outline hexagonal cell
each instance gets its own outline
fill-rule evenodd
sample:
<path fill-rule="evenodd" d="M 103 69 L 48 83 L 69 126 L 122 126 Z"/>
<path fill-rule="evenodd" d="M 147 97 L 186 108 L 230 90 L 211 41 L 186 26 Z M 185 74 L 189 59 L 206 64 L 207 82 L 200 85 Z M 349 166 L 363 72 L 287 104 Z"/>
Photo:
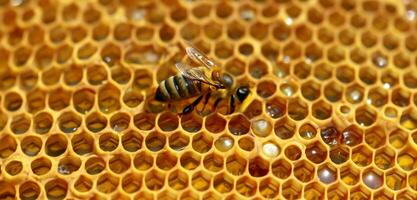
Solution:
<path fill-rule="evenodd" d="M 229 39 L 236 40 L 240 39 L 245 33 L 245 28 L 240 22 L 236 21 L 231 21 L 230 23 L 226 25 L 227 29 L 226 32 Z"/>
<path fill-rule="evenodd" d="M 386 136 L 385 129 L 381 127 L 377 126 L 375 126 L 365 131 L 365 142 L 371 147 L 375 149 L 376 149 L 384 145 L 386 140 Z"/>
<path fill-rule="evenodd" d="M 291 175 L 292 171 L 292 165 L 285 159 L 280 159 L 278 160 L 277 160 L 272 163 L 271 170 L 272 174 L 276 176 L 278 178 L 283 180 L 287 178 Z"/>
<path fill-rule="evenodd" d="M 411 89 L 413 89 L 417 88 L 417 75 L 416 71 L 412 70 L 410 71 L 409 71 L 403 75 L 403 81 L 405 86 Z"/>
<path fill-rule="evenodd" d="M 417 195 L 413 192 L 409 190 L 405 190 L 403 191 L 398 193 L 397 195 L 397 199 L 404 199 L 409 200 L 416 199 L 417 197 Z"/>
<path fill-rule="evenodd" d="M 407 183 L 407 179 L 406 174 L 396 168 L 394 168 L 386 173 L 385 176 L 385 182 L 387 186 L 391 189 L 396 191 L 397 190 L 403 189 L 405 187 Z"/>
<path fill-rule="evenodd" d="M 216 149 L 222 152 L 225 152 L 233 148 L 234 144 L 234 139 L 228 135 L 221 135 L 214 143 L 214 147 L 215 145 Z"/>
<path fill-rule="evenodd" d="M 315 102 L 312 106 L 312 113 L 315 118 L 320 120 L 324 120 L 330 118 L 332 114 L 332 106 L 325 102 L 326 101 L 320 100 L 322 101 Z"/>
<path fill-rule="evenodd" d="M 161 151 L 159 150 L 163 149 L 166 143 L 166 139 L 165 134 L 158 132 L 152 132 L 146 136 L 145 143 L 146 147 L 150 150 L 154 152 Z"/>
<path fill-rule="evenodd" d="M 279 88 L 282 94 L 288 97 L 290 97 L 294 95 L 298 91 L 298 87 L 294 82 L 290 81 L 286 82 L 283 82 L 285 83 L 281 84 Z"/>
<path fill-rule="evenodd" d="M 253 180 L 250 177 L 244 176 L 240 178 L 239 178 L 236 183 L 236 191 L 242 195 L 246 197 L 249 197 L 254 196 L 257 190 L 257 182 Z"/>
<path fill-rule="evenodd" d="M 76 85 L 82 80 L 83 76 L 83 68 L 77 65 L 73 64 L 70 65 L 64 68 L 63 75 L 63 80 L 66 85 L 70 86 L 74 86 Z"/>
<path fill-rule="evenodd" d="M 314 163 L 318 164 L 324 161 L 327 157 L 327 150 L 325 146 L 324 146 L 319 142 L 314 142 L 314 143 L 307 145 L 306 149 L 305 150 L 305 154 L 308 160 L 312 161 Z"/>
<path fill-rule="evenodd" d="M 327 59 L 332 62 L 336 63 L 341 61 L 345 59 L 346 53 L 344 49 L 340 46 L 335 45 L 330 47 L 327 52 Z"/>
<path fill-rule="evenodd" d="M 104 129 L 107 125 L 107 118 L 98 112 L 93 112 L 85 118 L 86 127 L 91 131 L 96 133 L 99 132 Z"/>
<path fill-rule="evenodd" d="M 226 121 L 226 120 L 216 113 L 214 113 L 206 117 L 205 124 L 205 128 L 209 131 L 213 133 L 218 133 L 224 130 L 227 122 Z"/>
<path fill-rule="evenodd" d="M 417 163 L 415 159 L 417 155 L 417 152 L 412 148 L 408 146 L 407 145 L 398 155 L 397 160 L 397 164 L 404 170 L 409 171 L 414 169 L 417 167 Z"/>
<path fill-rule="evenodd" d="M 34 156 L 38 154 L 42 147 L 42 141 L 39 137 L 35 136 L 26 136 L 28 137 L 24 137 L 21 141 L 21 145 L 20 145 L 23 152 L 28 156 Z M 0 141 L 1 143 L 1 139 Z M 0 151 L 1 152 L 1 149 Z M 0 154 L 1 156 L 1 153 Z"/>
<path fill-rule="evenodd" d="M 305 160 L 301 160 L 294 164 L 293 173 L 296 178 L 300 181 L 306 183 L 313 179 L 314 178 L 315 166 L 310 163 L 309 161 Z"/>
<path fill-rule="evenodd" d="M 381 83 L 383 84 L 383 87 L 389 89 L 397 85 L 399 81 L 398 74 L 396 72 L 389 69 L 383 72 L 380 79 L 381 79 Z"/>
<path fill-rule="evenodd" d="M 345 184 L 350 185 L 352 186 L 357 184 L 359 182 L 360 174 L 360 170 L 353 165 L 349 164 L 347 164 L 343 166 L 342 167 L 340 170 L 340 178 Z"/>
<path fill-rule="evenodd" d="M 201 158 L 201 156 L 196 153 L 192 151 L 189 151 L 181 155 L 180 159 L 180 163 L 182 167 L 188 170 L 192 170 L 200 166 Z"/>
<path fill-rule="evenodd" d="M 7 173 L 12 176 L 18 175 L 23 169 L 23 166 L 21 161 L 15 160 L 13 160 L 9 162 L 5 165 L 5 168 L 4 168 Z"/>
<path fill-rule="evenodd" d="M 284 99 L 277 97 L 267 101 L 265 105 L 266 106 L 265 109 L 266 112 L 270 117 L 275 119 L 278 118 L 282 117 L 286 113 L 287 105 L 287 101 Z"/>
<path fill-rule="evenodd" d="M 65 135 L 61 134 L 51 134 L 47 139 L 45 143 L 45 150 L 47 155 L 55 157 L 60 155 L 64 153 L 66 150 L 68 143 L 67 138 Z"/>
<path fill-rule="evenodd" d="M 101 150 L 110 152 L 115 150 L 118 146 L 119 144 L 119 139 L 118 135 L 114 134 L 110 132 L 107 132 L 100 135 L 99 140 L 99 146 Z"/>
<path fill-rule="evenodd" d="M 50 108 L 56 111 L 62 110 L 63 109 L 69 106 L 71 98 L 71 92 L 66 90 L 62 88 L 56 88 L 58 89 L 51 90 L 48 95 L 48 104 Z"/>
<path fill-rule="evenodd" d="M 163 112 L 159 117 L 157 123 L 160 128 L 164 131 L 172 131 L 178 128 L 179 124 L 179 121 L 178 116 L 173 113 L 169 112 Z"/>
<path fill-rule="evenodd" d="M 241 175 L 245 172 L 247 165 L 247 161 L 243 158 L 237 154 L 234 154 L 226 158 L 226 170 L 230 173 L 236 176 L 240 176 Z"/>
<path fill-rule="evenodd" d="M 362 106 L 358 108 L 357 108 L 355 112 L 355 118 L 357 123 L 362 126 L 370 126 L 374 123 L 375 123 L 377 117 L 377 113 L 375 110 L 368 106 Z"/>
<path fill-rule="evenodd" d="M 415 191 L 417 190 L 417 173 L 415 170 L 414 172 L 408 175 L 408 183 L 409 187 Z"/>
<path fill-rule="evenodd" d="M 302 49 L 298 43 L 294 42 L 289 42 L 288 44 L 283 47 L 283 57 L 287 58 L 285 59 L 295 60 L 301 57 Z M 299 77 L 303 78 L 303 75 L 307 75 L 310 73 L 303 73 L 298 75 L 301 75 L 297 77 Z M 304 70 L 300 70 L 300 72 L 307 72 Z M 284 26 L 286 26 L 285 24 Z M 283 31 L 282 33 L 284 33 Z"/>
<path fill-rule="evenodd" d="M 228 122 L 228 130 L 234 135 L 243 135 L 248 133 L 250 128 L 250 123 L 245 116 L 244 116 L 240 114 L 233 116 Z"/>
<path fill-rule="evenodd" d="M 396 154 L 394 150 L 389 147 L 384 147 L 384 148 L 377 150 L 375 154 L 374 161 L 375 165 L 381 169 L 384 170 L 388 169 L 394 166 L 395 163 L 393 162 L 395 159 Z"/>
<path fill-rule="evenodd" d="M 408 133 L 405 131 L 401 129 L 397 129 L 393 131 L 392 131 L 389 136 L 389 142 L 391 146 L 397 149 L 403 148 L 407 142 L 408 140 Z"/>
<path fill-rule="evenodd" d="M 174 170 L 176 171 L 171 172 L 168 177 L 168 185 L 172 188 L 176 190 L 182 190 L 188 187 L 188 181 L 189 177 L 188 177 L 187 173 L 184 172 L 179 170 Z"/>
<path fill-rule="evenodd" d="M 85 176 L 81 175 L 74 183 L 74 188 L 79 192 L 87 192 L 92 189 L 93 185 L 93 181 Z"/>
<path fill-rule="evenodd" d="M 17 143 L 13 136 L 12 136 L 8 134 L 2 134 L 1 138 L 0 139 L 0 143 L 3 144 L 5 144 L 0 147 L 0 157 L 3 158 L 3 159 L 8 157 L 16 151 L 17 147 Z"/>
<path fill-rule="evenodd" d="M 282 195 L 287 199 L 297 199 L 301 198 L 302 188 L 303 186 L 297 181 L 293 179 L 290 179 L 288 180 L 282 184 Z"/>
<path fill-rule="evenodd" d="M 382 89 L 382 88 L 377 87 L 370 90 L 369 90 L 367 99 L 366 101 L 372 105 L 376 107 L 380 107 L 383 106 L 388 103 L 388 93 L 386 89 Z"/>
<path fill-rule="evenodd" d="M 83 133 L 77 134 L 72 137 L 71 142 L 73 150 L 73 151 L 79 155 L 82 155 L 90 153 L 94 151 L 94 138 L 90 135 L 84 132 Z"/>
<path fill-rule="evenodd" d="M 383 172 L 379 171 L 379 170 L 371 168 L 369 168 L 362 171 L 362 180 L 365 185 L 371 189 L 376 189 L 382 186 L 384 181 L 384 179 Z"/>
<path fill-rule="evenodd" d="M 330 82 L 324 86 L 324 95 L 328 101 L 332 102 L 336 102 L 340 100 L 341 100 L 344 89 L 339 83 L 335 82 Z"/>
<path fill-rule="evenodd" d="M 64 132 L 65 133 L 72 133 L 77 131 L 77 130 L 80 126 L 82 121 L 81 117 L 74 113 L 70 111 L 64 113 L 59 116 L 57 122 L 58 120 L 60 130 Z"/>
<path fill-rule="evenodd" d="M 197 132 L 202 128 L 202 124 L 203 120 L 200 116 L 194 113 L 192 113 L 188 115 L 183 115 L 181 118 L 181 125 L 182 129 L 188 132 Z"/>
<path fill-rule="evenodd" d="M 4 107 L 9 111 L 16 111 L 21 107 L 23 102 L 22 98 L 18 93 L 14 92 L 9 92 L 5 94 L 4 101 Z"/>
<path fill-rule="evenodd" d="M 193 136 L 192 141 L 192 146 L 194 150 L 200 153 L 205 153 L 209 151 L 212 147 L 213 143 L 213 139 L 210 135 L 203 132 L 202 132 Z"/>
<path fill-rule="evenodd" d="M 278 21 L 275 26 L 273 26 L 272 32 L 272 36 L 276 39 L 280 41 L 285 41 L 291 35 L 291 31 L 290 27 L 286 25 L 283 21 Z M 300 51 L 300 47 L 297 46 L 296 50 Z M 289 47 L 286 49 L 290 49 Z M 289 51 L 291 50 L 286 50 Z M 292 45 L 294 45 L 293 43 Z"/>
<path fill-rule="evenodd" d="M 0 111 L 0 130 L 3 130 L 5 127 L 8 121 L 8 117 L 5 112 Z"/>
<path fill-rule="evenodd" d="M 154 129 L 156 117 L 155 114 L 151 113 L 139 113 L 135 115 L 134 114 L 133 121 L 134 124 L 138 129 L 143 130 L 151 130 L 153 127 Z"/>
<path fill-rule="evenodd" d="M 314 77 L 317 79 L 322 81 L 325 80 L 326 80 L 333 76 L 332 75 L 333 70 L 332 66 L 327 63 L 323 62 L 314 66 L 313 73 Z"/>
<path fill-rule="evenodd" d="M 355 77 L 355 70 L 350 67 L 351 66 L 345 65 L 341 65 L 343 66 L 339 66 L 336 70 L 336 77 L 340 82 L 345 84 L 349 83 L 353 81 Z"/>
<path fill-rule="evenodd" d="M 223 165 L 224 162 L 223 157 L 217 154 L 213 153 L 206 155 L 203 160 L 203 164 L 205 168 L 213 172 L 217 172 L 223 169 L 224 166 Z"/>
<path fill-rule="evenodd" d="M 360 145 L 352 150 L 351 159 L 355 164 L 359 166 L 364 167 L 368 165 L 372 162 L 372 156 L 373 152 L 366 146 L 364 145 Z"/>
<path fill-rule="evenodd" d="M 391 102 L 400 107 L 405 107 L 409 105 L 410 103 L 410 99 L 411 95 L 408 90 L 407 90 L 400 88 L 396 88 L 398 89 L 394 89 L 391 94 Z"/>
<path fill-rule="evenodd" d="M 382 189 L 374 193 L 373 197 L 376 199 L 391 200 L 395 199 L 394 198 L 394 194 L 388 190 L 384 188 L 385 189 Z"/>
<path fill-rule="evenodd" d="M 347 190 L 343 185 L 344 184 L 336 183 L 329 187 L 327 191 L 327 197 L 330 199 L 347 199 L 348 195 Z"/>
<path fill-rule="evenodd" d="M 11 129 L 13 133 L 18 134 L 22 134 L 26 132 L 29 128 L 31 125 L 31 119 L 25 114 L 18 114 L 20 115 L 13 116 L 10 126 L 10 130 Z"/>
<path fill-rule="evenodd" d="M 33 173 L 39 176 L 43 175 L 49 172 L 52 166 L 52 164 L 50 160 L 48 158 L 44 157 L 41 157 L 36 159 L 31 162 L 31 169 Z"/>
<path fill-rule="evenodd" d="M 57 169 L 58 173 L 65 175 L 68 175 L 79 170 L 81 165 L 81 159 L 77 157 L 73 156 L 66 156 L 59 161 Z"/>
<path fill-rule="evenodd" d="M 413 130 L 417 128 L 417 110 L 412 108 L 409 109 L 404 111 L 403 111 L 400 118 L 400 125 L 409 130 Z"/>
<path fill-rule="evenodd" d="M 232 57 L 233 53 L 233 45 L 230 41 L 226 40 L 221 40 L 215 44 L 215 47 L 214 52 L 217 58 L 222 59 L 226 59 Z M 254 74 L 256 75 L 252 75 L 252 76 L 256 76 L 260 74 Z"/>
<path fill-rule="evenodd" d="M 330 126 L 329 127 L 323 128 L 322 127 L 321 132 L 320 134 L 322 139 L 324 143 L 331 146 L 336 145 L 339 143 L 340 143 L 340 139 L 341 135 L 339 131 L 335 128 L 337 127 Z"/>
<path fill-rule="evenodd" d="M 328 184 L 330 184 L 337 180 L 337 176 L 338 172 L 337 168 L 333 166 L 333 165 L 329 163 L 326 163 L 320 166 L 319 167 L 317 171 L 317 176 L 319 180 L 323 183 Z"/>
<path fill-rule="evenodd" d="M 62 179 L 58 178 L 56 178 L 49 181 L 45 184 L 45 192 L 48 199 L 64 199 L 67 195 L 68 189 L 68 185 L 66 181 Z"/>
<path fill-rule="evenodd" d="M 112 115 L 109 121 L 110 122 L 110 126 L 114 131 L 119 132 L 126 130 L 129 126 L 130 122 L 130 116 L 126 113 L 119 112 L 113 115 Z"/>
<path fill-rule="evenodd" d="M 371 193 L 367 188 L 362 185 L 359 185 L 355 187 L 351 189 L 350 188 L 349 194 L 350 192 L 350 197 L 356 199 L 370 199 L 371 197 Z"/>
<path fill-rule="evenodd" d="M 161 169 L 167 171 L 173 168 L 177 163 L 178 158 L 173 154 L 168 151 L 166 151 L 158 153 L 156 160 L 156 166 Z"/>
<path fill-rule="evenodd" d="M 24 200 L 37 199 L 39 196 L 41 192 L 41 188 L 40 187 L 36 182 L 31 181 L 27 181 L 25 182 L 19 186 L 19 195 L 20 199 Z"/>
<path fill-rule="evenodd" d="M 150 168 L 154 165 L 154 160 L 153 156 L 148 154 L 147 152 L 143 151 L 139 153 L 134 157 L 133 164 L 136 169 L 144 171 L 149 169 Z"/>
<path fill-rule="evenodd" d="M 377 73 L 374 68 L 372 68 L 367 66 L 365 67 L 360 68 L 359 73 L 359 79 L 364 83 L 370 85 L 375 83 L 377 79 Z"/>
<path fill-rule="evenodd" d="M 250 160 L 249 161 L 248 170 L 250 175 L 253 177 L 262 177 L 268 174 L 269 170 L 269 167 L 270 163 L 266 160 L 260 157 L 256 157 Z"/>
<path fill-rule="evenodd" d="M 73 104 L 75 108 L 79 113 L 84 114 L 91 110 L 94 105 L 95 101 L 95 91 L 90 89 L 82 89 L 75 91 L 72 98 Z"/>
<path fill-rule="evenodd" d="M 108 114 L 120 109 L 120 90 L 116 87 L 110 84 L 105 85 L 101 86 L 98 92 L 98 100 L 97 100 L 100 110 L 105 113 Z"/>
<path fill-rule="evenodd" d="M 108 165 L 111 171 L 117 174 L 120 174 L 124 172 L 130 168 L 131 162 L 130 158 L 129 156 L 125 154 L 120 153 L 118 154 L 114 154 L 108 162 Z"/>
<path fill-rule="evenodd" d="M 332 148 L 329 154 L 329 156 L 332 162 L 336 164 L 341 164 L 345 162 L 349 159 L 349 149 L 345 147 L 341 146 L 337 146 Z"/>
<path fill-rule="evenodd" d="M 260 82 L 257 85 L 256 93 L 261 97 L 263 98 L 267 98 L 271 96 L 275 93 L 277 88 L 276 84 L 272 81 L 268 80 L 264 80 Z"/>
<path fill-rule="evenodd" d="M 144 139 L 142 135 L 140 133 L 133 130 L 131 130 L 122 135 L 122 145 L 125 150 L 131 152 L 135 152 L 142 148 L 142 143 Z"/>
<path fill-rule="evenodd" d="M 310 183 L 304 187 L 304 198 L 309 199 L 323 199 L 325 195 L 324 193 L 325 189 L 325 188 L 318 183 Z"/>
<path fill-rule="evenodd" d="M 311 101 L 313 101 L 320 97 L 321 95 L 321 90 L 320 92 L 321 87 L 320 83 L 317 83 L 316 81 L 310 80 L 312 81 L 308 81 L 302 84 L 300 90 L 301 88 L 301 93 L 303 96 L 305 98 Z"/>
<path fill-rule="evenodd" d="M 204 191 L 210 188 L 211 182 L 212 177 L 210 173 L 203 171 L 199 171 L 195 173 L 194 173 L 192 177 L 191 183 L 192 183 L 193 188 L 199 191 Z"/>
<path fill-rule="evenodd" d="M 351 125 L 343 130 L 341 136 L 342 136 L 341 140 L 341 144 L 343 144 L 347 145 L 351 147 L 354 147 L 362 143 L 363 136 L 363 132 L 359 127 L 355 125 Z"/>
<path fill-rule="evenodd" d="M 234 186 L 234 182 L 233 178 L 229 176 L 225 173 L 219 173 L 221 174 L 216 175 L 213 180 L 213 186 L 216 191 L 220 193 L 227 193 L 233 190 Z"/>
<path fill-rule="evenodd" d="M 296 124 L 292 120 L 287 118 L 283 118 L 275 122 L 274 127 L 274 129 L 275 135 L 282 139 L 289 139 L 293 137 L 295 133 L 296 127 L 297 129 Z"/>
<path fill-rule="evenodd" d="M 142 179 L 143 179 L 142 175 L 134 173 L 128 173 L 130 174 L 126 174 L 122 179 L 122 187 L 125 192 L 130 193 L 134 193 L 138 191 L 141 188 L 142 184 Z"/>
<path fill-rule="evenodd" d="M 98 85 L 102 84 L 106 79 L 107 81 L 107 72 L 106 68 L 102 65 L 100 65 L 96 64 L 98 65 L 93 65 L 88 67 L 87 70 L 87 78 L 88 82 L 92 85 Z"/>
<path fill-rule="evenodd" d="M 139 89 L 134 88 L 130 88 L 126 90 L 125 89 L 123 96 L 122 101 L 123 99 L 124 104 L 131 108 L 134 108 L 138 106 L 143 102 L 144 98 L 144 97 Z"/>
<path fill-rule="evenodd" d="M 294 67 L 293 68 L 293 74 L 300 79 L 306 79 L 310 76 L 311 72 L 311 70 L 312 66 L 308 63 L 304 62 L 306 61 L 303 61 L 296 63 Z M 294 92 L 294 94 L 296 90 L 294 88 Z M 297 87 L 293 87 L 295 88 Z"/>
<path fill-rule="evenodd" d="M 300 136 L 305 139 L 313 139 L 317 134 L 317 128 L 312 125 L 313 124 L 307 123 L 303 123 L 298 130 Z"/>
<path fill-rule="evenodd" d="M 352 85 L 347 88 L 346 87 L 345 96 L 347 101 L 353 104 L 355 104 L 361 102 L 364 98 L 364 88 L 361 86 L 357 84 L 353 84 L 355 85 Z"/>
<path fill-rule="evenodd" d="M 112 193 L 118 186 L 119 184 L 119 178 L 114 176 L 113 175 L 109 173 L 105 173 L 105 174 L 100 175 L 98 179 L 96 181 L 96 189 L 100 192 L 106 194 Z"/>
<path fill-rule="evenodd" d="M 294 145 L 290 145 L 286 147 L 284 151 L 285 156 L 289 159 L 293 161 L 300 159 L 302 155 L 302 151 L 301 150 L 298 146 Z"/>
<path fill-rule="evenodd" d="M 48 133 L 52 126 L 54 120 L 53 119 L 52 115 L 46 112 L 41 112 L 37 114 L 36 114 L 33 120 L 33 125 L 36 133 L 43 134 Z"/>
<path fill-rule="evenodd" d="M 262 102 L 258 100 L 255 99 L 247 106 L 244 112 L 244 115 L 249 119 L 251 119 L 262 114 L 263 112 L 262 108 L 263 106 Z"/>
<path fill-rule="evenodd" d="M 259 184 L 259 191 L 263 198 L 272 198 L 276 197 L 279 193 L 279 190 L 280 186 L 279 182 L 269 177 L 262 179 L 260 183 Z"/>

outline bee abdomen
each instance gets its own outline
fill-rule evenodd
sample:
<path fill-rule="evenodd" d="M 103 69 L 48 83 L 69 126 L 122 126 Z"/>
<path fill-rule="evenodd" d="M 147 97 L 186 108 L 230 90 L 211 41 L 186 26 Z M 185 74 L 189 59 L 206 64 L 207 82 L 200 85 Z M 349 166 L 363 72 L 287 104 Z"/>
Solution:
<path fill-rule="evenodd" d="M 180 100 L 190 98 L 195 96 L 200 93 L 201 89 L 201 83 L 199 82 L 194 82 L 180 74 L 177 74 L 177 75 L 169 77 L 169 78 L 161 82 L 159 85 L 155 95 L 155 99 L 163 102 Z"/>

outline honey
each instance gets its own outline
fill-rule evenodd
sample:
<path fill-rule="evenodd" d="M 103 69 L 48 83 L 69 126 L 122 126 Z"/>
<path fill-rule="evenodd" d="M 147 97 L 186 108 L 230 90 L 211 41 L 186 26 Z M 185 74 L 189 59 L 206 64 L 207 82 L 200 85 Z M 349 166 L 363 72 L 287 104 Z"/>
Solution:
<path fill-rule="evenodd" d="M 227 199 L 417 199 L 417 56 L 417 38 L 416 34 L 417 6 L 416 1 L 374 0 L 303 0 L 191 1 L 179 0 L 131 1 L 127 0 L 49 1 L 0 0 L 0 199 Z M 207 106 L 199 105 L 191 114 L 177 115 L 183 107 L 154 101 L 153 95 L 158 83 L 177 73 L 174 64 L 186 58 L 185 47 L 188 41 L 211 58 L 226 72 L 232 76 L 236 86 L 248 83 L 252 97 L 232 113 L 228 113 L 228 102 L 221 102 L 213 109 L 214 100 L 208 100 Z"/>

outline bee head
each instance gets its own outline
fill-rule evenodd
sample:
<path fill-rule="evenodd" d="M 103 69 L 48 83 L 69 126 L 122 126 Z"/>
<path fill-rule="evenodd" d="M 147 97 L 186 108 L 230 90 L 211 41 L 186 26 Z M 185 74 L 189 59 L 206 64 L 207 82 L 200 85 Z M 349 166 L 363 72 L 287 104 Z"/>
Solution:
<path fill-rule="evenodd" d="M 234 81 L 232 76 L 227 73 L 222 73 L 220 76 L 219 81 L 223 87 L 222 89 L 231 88 L 232 88 Z"/>
<path fill-rule="evenodd" d="M 250 90 L 248 86 L 242 86 L 238 88 L 237 89 L 235 93 L 236 96 L 240 102 L 242 102 L 247 98 L 250 93 Z"/>

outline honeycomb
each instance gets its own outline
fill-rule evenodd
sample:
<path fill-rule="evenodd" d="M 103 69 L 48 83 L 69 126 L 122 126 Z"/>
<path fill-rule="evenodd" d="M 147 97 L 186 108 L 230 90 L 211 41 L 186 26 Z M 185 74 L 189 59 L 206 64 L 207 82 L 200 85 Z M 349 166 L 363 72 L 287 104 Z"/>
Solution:
<path fill-rule="evenodd" d="M 0 0 L 0 199 L 254 199 L 417 199 L 417 2 L 412 0 L 255 0 L 251 1 L 133 0 L 52 1 Z M 181 116 L 168 110 L 168 105 L 155 102 L 152 95 L 159 82 L 177 73 L 173 64 L 185 58 L 185 41 L 190 41 L 232 75 L 237 83 L 251 83 L 251 98 L 233 114 L 224 113 L 227 103 L 221 103 L 216 111 L 204 116 L 196 112 Z"/>

